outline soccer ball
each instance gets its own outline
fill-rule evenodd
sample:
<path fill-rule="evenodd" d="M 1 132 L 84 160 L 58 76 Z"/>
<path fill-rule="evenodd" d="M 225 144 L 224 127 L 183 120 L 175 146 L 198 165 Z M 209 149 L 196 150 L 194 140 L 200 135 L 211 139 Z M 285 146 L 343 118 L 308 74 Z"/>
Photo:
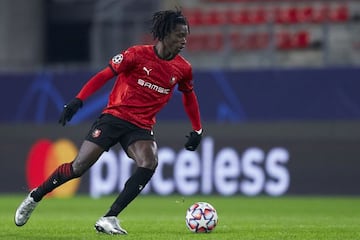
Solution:
<path fill-rule="evenodd" d="M 217 225 L 218 221 L 218 217 L 216 209 L 210 204 L 206 202 L 197 202 L 192 205 L 187 209 L 186 216 L 186 225 L 190 231 L 197 233 L 208 233 L 214 230 L 214 229 Z"/>

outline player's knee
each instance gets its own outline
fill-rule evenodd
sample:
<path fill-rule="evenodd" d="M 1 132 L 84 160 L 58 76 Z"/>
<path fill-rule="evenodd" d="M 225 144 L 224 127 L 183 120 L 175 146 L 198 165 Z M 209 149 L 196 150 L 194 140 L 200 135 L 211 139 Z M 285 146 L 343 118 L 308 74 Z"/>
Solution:
<path fill-rule="evenodd" d="M 156 158 L 151 158 L 153 159 L 148 159 L 141 161 L 138 162 L 138 166 L 141 167 L 150 169 L 155 170 L 157 168 L 158 164 L 158 162 Z"/>
<path fill-rule="evenodd" d="M 156 170 L 156 169 L 158 165 L 158 161 L 156 159 L 155 161 L 152 169 L 155 170 Z"/>

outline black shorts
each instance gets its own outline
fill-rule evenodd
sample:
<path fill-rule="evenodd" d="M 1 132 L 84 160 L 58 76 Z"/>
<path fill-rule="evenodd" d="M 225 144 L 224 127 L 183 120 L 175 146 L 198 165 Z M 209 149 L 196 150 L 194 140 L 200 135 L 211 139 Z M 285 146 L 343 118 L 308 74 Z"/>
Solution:
<path fill-rule="evenodd" d="M 127 151 L 128 146 L 134 142 L 140 140 L 155 140 L 152 130 L 143 129 L 129 122 L 116 117 L 110 114 L 102 114 L 93 124 L 85 139 L 94 143 L 102 147 L 106 152 L 113 146 L 119 142 L 124 150 Z"/>

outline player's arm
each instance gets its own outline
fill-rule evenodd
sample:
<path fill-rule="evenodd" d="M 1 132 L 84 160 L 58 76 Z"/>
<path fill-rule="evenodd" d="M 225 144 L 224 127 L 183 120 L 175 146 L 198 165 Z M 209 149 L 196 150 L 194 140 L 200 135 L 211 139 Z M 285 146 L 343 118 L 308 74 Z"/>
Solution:
<path fill-rule="evenodd" d="M 189 91 L 183 91 L 182 99 L 185 110 L 191 122 L 193 130 L 188 137 L 188 141 L 185 144 L 185 148 L 188 150 L 193 151 L 197 148 L 201 141 L 202 135 L 203 130 L 202 129 L 200 114 L 199 106 L 196 94 L 193 90 Z"/>
<path fill-rule="evenodd" d="M 115 75 L 114 71 L 112 70 L 110 66 L 108 66 L 94 75 L 83 87 L 77 95 L 76 98 L 80 99 L 82 101 L 86 100 L 86 99 L 102 87 L 108 81 L 114 77 Z"/>
<path fill-rule="evenodd" d="M 75 98 L 70 101 L 69 103 L 65 104 L 59 120 L 59 123 L 65 126 L 66 122 L 70 121 L 76 112 L 82 107 L 83 103 L 84 99 L 85 100 L 94 93 L 101 88 L 104 84 L 115 76 L 115 74 L 111 67 L 110 66 L 105 68 L 97 73 L 92 77 L 89 80 L 82 88 Z"/>
<path fill-rule="evenodd" d="M 190 120 L 194 131 L 201 133 L 202 129 L 200 117 L 199 105 L 198 102 L 197 97 L 194 91 L 193 90 L 189 92 L 183 92 L 182 95 L 182 99 L 185 110 Z"/>

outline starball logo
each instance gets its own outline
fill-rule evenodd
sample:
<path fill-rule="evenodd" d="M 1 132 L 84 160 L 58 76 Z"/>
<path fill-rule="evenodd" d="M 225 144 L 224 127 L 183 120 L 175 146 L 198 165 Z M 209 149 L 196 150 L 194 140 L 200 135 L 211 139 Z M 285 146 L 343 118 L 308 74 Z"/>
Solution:
<path fill-rule="evenodd" d="M 64 163 L 72 161 L 75 157 L 78 151 L 75 145 L 70 141 L 66 139 L 61 139 L 54 141 L 54 142 L 48 139 L 40 139 L 32 145 L 27 157 L 26 168 L 26 176 L 29 189 L 32 189 L 40 185 L 43 181 L 47 179 L 52 172 L 60 165 Z M 72 180 L 55 189 L 50 193 L 46 196 L 59 197 L 68 197 L 73 196 L 76 192 L 79 186 L 80 182 L 80 178 Z"/>

